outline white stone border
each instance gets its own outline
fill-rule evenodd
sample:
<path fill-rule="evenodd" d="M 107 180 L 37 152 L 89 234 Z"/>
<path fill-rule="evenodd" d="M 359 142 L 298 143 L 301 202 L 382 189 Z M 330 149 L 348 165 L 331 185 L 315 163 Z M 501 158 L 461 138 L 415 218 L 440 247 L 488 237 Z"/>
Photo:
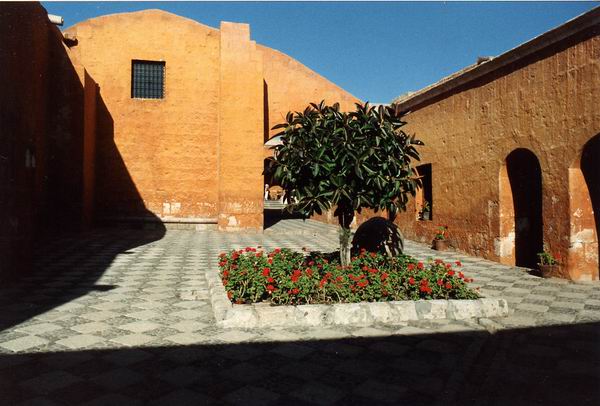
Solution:
<path fill-rule="evenodd" d="M 462 320 L 476 318 L 504 317 L 508 315 L 508 304 L 504 298 L 482 298 L 474 300 L 431 300 L 353 303 L 322 305 L 273 306 L 265 303 L 246 305 L 234 305 L 227 297 L 225 289 L 217 272 L 207 271 L 206 275 L 212 307 L 217 324 L 223 327 L 241 327 L 245 328 L 294 326 L 300 327 L 342 325 L 365 326 L 381 323 L 390 325 L 401 324 L 410 321 L 440 319 Z"/>

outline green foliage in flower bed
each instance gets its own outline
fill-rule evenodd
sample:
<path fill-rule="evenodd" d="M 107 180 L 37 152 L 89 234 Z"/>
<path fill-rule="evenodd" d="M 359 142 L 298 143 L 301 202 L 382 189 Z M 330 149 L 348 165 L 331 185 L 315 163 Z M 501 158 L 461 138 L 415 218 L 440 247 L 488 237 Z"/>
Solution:
<path fill-rule="evenodd" d="M 243 250 L 235 250 L 219 255 L 220 274 L 229 298 L 234 303 L 246 303 L 269 302 L 277 304 L 355 303 L 360 302 L 430 299 L 475 299 L 480 296 L 466 284 L 472 281 L 453 267 L 460 267 L 461 263 L 449 264 L 437 259 L 424 264 L 409 256 L 404 255 L 391 259 L 382 255 L 363 251 L 351 260 L 351 265 L 347 267 L 340 266 L 338 253 L 325 254 L 314 252 L 306 255 L 286 249 L 276 249 L 268 253 L 249 247 Z"/>

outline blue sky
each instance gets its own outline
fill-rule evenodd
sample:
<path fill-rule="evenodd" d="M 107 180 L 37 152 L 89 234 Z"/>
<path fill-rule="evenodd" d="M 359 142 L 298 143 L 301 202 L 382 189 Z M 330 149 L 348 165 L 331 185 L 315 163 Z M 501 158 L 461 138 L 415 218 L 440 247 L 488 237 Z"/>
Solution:
<path fill-rule="evenodd" d="M 259 43 L 279 50 L 289 55 L 363 100 L 386 103 L 403 93 L 420 89 L 476 61 L 478 56 L 498 55 L 600 4 L 598 2 L 315 2 L 41 2 L 49 13 L 61 15 L 65 20 L 65 27 L 95 16 L 151 8 L 158 8 L 193 19 L 216 28 L 221 20 L 250 23 L 252 38 Z"/>

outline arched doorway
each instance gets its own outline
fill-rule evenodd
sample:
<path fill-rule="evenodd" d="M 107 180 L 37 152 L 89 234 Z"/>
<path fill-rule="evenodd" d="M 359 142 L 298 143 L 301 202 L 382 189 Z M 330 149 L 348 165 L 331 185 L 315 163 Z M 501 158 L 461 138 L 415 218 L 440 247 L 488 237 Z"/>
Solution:
<path fill-rule="evenodd" d="M 597 280 L 599 276 L 599 258 L 600 254 L 598 241 L 600 221 L 600 133 L 588 141 L 583 148 L 580 157 L 569 170 L 570 224 L 570 242 L 568 263 L 570 278 L 577 280 Z"/>
<path fill-rule="evenodd" d="M 537 253 L 541 252 L 543 248 L 542 190 L 541 170 L 538 159 L 533 152 L 522 147 L 511 152 L 507 157 L 500 174 L 500 230 L 501 234 L 500 249 L 501 262 L 535 269 L 537 261 Z"/>

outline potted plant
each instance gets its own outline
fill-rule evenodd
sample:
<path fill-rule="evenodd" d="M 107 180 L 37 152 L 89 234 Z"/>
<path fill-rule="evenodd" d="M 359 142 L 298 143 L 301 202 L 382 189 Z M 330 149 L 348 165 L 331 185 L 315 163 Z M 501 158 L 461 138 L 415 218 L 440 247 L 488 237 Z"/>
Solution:
<path fill-rule="evenodd" d="M 447 236 L 448 238 L 448 226 L 446 225 L 438 225 L 438 228 L 433 241 L 433 248 L 436 250 L 442 251 L 447 249 L 448 247 Z"/>
<path fill-rule="evenodd" d="M 537 254 L 539 263 L 537 264 L 543 278 L 548 278 L 560 275 L 560 257 L 558 254 L 554 255 L 551 253 L 544 246 L 544 251 Z"/>
<path fill-rule="evenodd" d="M 420 212 L 420 216 L 419 216 L 421 220 L 430 220 L 430 216 L 431 208 L 429 202 L 425 201 L 424 202 Z"/>

